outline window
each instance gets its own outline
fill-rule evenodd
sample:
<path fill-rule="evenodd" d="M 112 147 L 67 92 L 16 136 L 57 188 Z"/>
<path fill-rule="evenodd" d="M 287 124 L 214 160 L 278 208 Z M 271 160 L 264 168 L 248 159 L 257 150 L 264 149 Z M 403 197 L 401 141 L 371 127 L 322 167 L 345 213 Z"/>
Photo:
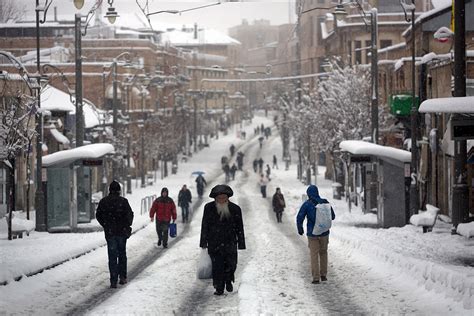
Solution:
<path fill-rule="evenodd" d="M 370 54 L 372 46 L 371 43 L 373 43 L 369 40 L 366 40 L 365 43 L 365 63 L 369 63 L 370 59 L 369 52 Z"/>
<path fill-rule="evenodd" d="M 355 63 L 357 64 L 361 64 L 362 62 L 362 57 L 360 47 L 361 49 L 361 41 L 355 41 L 355 48 L 354 46 L 355 54 Z"/>
<path fill-rule="evenodd" d="M 392 40 L 380 40 L 380 49 L 386 48 L 387 47 L 392 46 Z"/>

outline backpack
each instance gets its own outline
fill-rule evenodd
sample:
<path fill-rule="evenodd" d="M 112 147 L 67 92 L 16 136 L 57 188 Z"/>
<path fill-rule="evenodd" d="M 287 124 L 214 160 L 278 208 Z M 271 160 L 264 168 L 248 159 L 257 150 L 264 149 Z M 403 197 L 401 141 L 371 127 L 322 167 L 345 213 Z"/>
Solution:
<path fill-rule="evenodd" d="M 314 227 L 312 231 L 313 235 L 320 235 L 328 231 L 331 227 L 332 222 L 331 205 L 328 203 L 324 203 L 322 204 L 317 204 L 316 207 L 316 218 Z"/>

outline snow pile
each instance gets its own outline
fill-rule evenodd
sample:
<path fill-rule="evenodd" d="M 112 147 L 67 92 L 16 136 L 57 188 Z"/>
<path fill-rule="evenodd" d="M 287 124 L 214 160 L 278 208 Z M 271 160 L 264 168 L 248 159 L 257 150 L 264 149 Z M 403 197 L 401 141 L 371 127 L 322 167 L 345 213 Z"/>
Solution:
<path fill-rule="evenodd" d="M 474 222 L 469 222 L 471 223 L 462 223 L 458 224 L 457 229 L 457 233 L 461 235 L 469 238 L 474 236 Z"/>
<path fill-rule="evenodd" d="M 418 285 L 436 293 L 444 293 L 445 297 L 450 298 L 457 302 L 462 302 L 464 308 L 469 309 L 474 309 L 474 278 L 466 276 L 466 271 L 461 269 L 457 271 L 433 262 L 408 256 L 402 252 L 397 252 L 392 249 L 385 248 L 383 244 L 379 244 L 372 239 L 357 238 L 340 228 L 331 230 L 331 234 L 351 252 L 359 252 L 368 258 L 369 261 L 375 260 L 389 264 L 393 269 L 392 273 L 397 274 L 405 274 L 417 281 Z M 396 228 L 399 230 L 405 228 Z M 388 230 L 394 230 L 393 228 Z"/>
<path fill-rule="evenodd" d="M 19 212 L 13 212 L 12 223 L 12 230 L 17 231 L 31 231 L 35 229 L 35 222 L 22 217 Z M 5 216 L 0 225 L 3 226 L 3 225 L 7 225 L 8 217 L 9 216 Z"/>
<path fill-rule="evenodd" d="M 412 225 L 419 226 L 433 226 L 436 220 L 439 209 L 432 205 L 428 204 L 426 206 L 427 210 L 425 211 L 419 211 L 419 213 L 415 214 L 410 217 L 410 222 Z"/>

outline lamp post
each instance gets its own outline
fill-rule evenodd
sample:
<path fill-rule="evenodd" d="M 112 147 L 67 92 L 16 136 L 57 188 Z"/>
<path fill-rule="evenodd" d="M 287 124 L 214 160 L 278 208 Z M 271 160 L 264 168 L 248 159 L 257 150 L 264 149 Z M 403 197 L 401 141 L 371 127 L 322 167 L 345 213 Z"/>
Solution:
<path fill-rule="evenodd" d="M 38 90 L 37 99 L 37 105 L 38 111 L 36 115 L 36 171 L 35 202 L 36 216 L 35 231 L 47 231 L 47 211 L 45 208 L 45 201 L 43 187 L 42 153 L 43 137 L 42 114 L 40 110 L 41 106 L 41 95 L 40 90 Z M 40 22 L 42 25 L 45 21 L 46 14 L 49 7 L 53 0 L 46 0 L 45 6 L 40 6 L 39 0 L 36 0 L 36 6 L 35 10 L 36 16 L 36 45 L 38 81 L 38 85 L 40 85 L 41 70 L 40 63 Z M 43 20 L 40 19 L 40 12 L 44 12 L 44 16 Z"/>
<path fill-rule="evenodd" d="M 455 162 L 453 194 L 452 195 L 452 220 L 453 224 L 452 233 L 456 232 L 458 224 L 468 222 L 469 214 L 469 191 L 467 183 L 467 172 L 466 168 L 467 160 L 467 140 L 454 140 L 455 147 L 454 156 Z M 466 97 L 466 56 L 465 27 L 466 23 L 465 18 L 465 0 L 454 0 L 454 14 L 455 18 L 454 23 L 454 97 Z M 456 117 L 461 115 L 455 114 Z"/>
<path fill-rule="evenodd" d="M 144 140 L 145 128 L 146 114 L 144 110 L 145 108 L 145 103 L 146 97 L 148 94 L 148 92 L 144 86 L 142 86 L 142 89 L 140 93 L 141 97 L 141 106 L 142 118 L 141 139 L 141 152 L 140 156 L 141 176 L 141 186 L 142 188 L 146 187 L 145 170 L 145 147 Z"/>
<path fill-rule="evenodd" d="M 410 213 L 414 215 L 418 213 L 419 206 L 417 177 L 418 173 L 418 146 L 417 142 L 418 138 L 418 133 L 417 129 L 418 125 L 418 108 L 416 103 L 415 72 L 416 71 L 415 64 L 415 11 L 416 7 L 413 0 L 408 4 L 401 0 L 400 2 L 405 14 L 405 19 L 407 22 L 411 22 L 411 53 L 412 57 L 411 70 L 412 97 L 411 118 L 411 162 L 410 167 L 411 179 L 409 196 L 410 202 Z M 409 18 L 406 11 L 411 11 L 411 17 Z M 406 214 L 407 220 L 409 219 L 409 214 Z"/>

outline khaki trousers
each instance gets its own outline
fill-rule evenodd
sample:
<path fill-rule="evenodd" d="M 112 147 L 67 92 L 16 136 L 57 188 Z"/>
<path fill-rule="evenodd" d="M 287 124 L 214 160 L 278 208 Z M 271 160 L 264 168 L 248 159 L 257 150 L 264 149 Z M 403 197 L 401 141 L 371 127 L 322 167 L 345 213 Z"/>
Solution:
<path fill-rule="evenodd" d="M 319 237 L 308 237 L 308 246 L 310 250 L 311 268 L 313 280 L 319 280 L 321 276 L 327 276 L 328 254 L 328 248 L 329 236 L 323 236 Z"/>

